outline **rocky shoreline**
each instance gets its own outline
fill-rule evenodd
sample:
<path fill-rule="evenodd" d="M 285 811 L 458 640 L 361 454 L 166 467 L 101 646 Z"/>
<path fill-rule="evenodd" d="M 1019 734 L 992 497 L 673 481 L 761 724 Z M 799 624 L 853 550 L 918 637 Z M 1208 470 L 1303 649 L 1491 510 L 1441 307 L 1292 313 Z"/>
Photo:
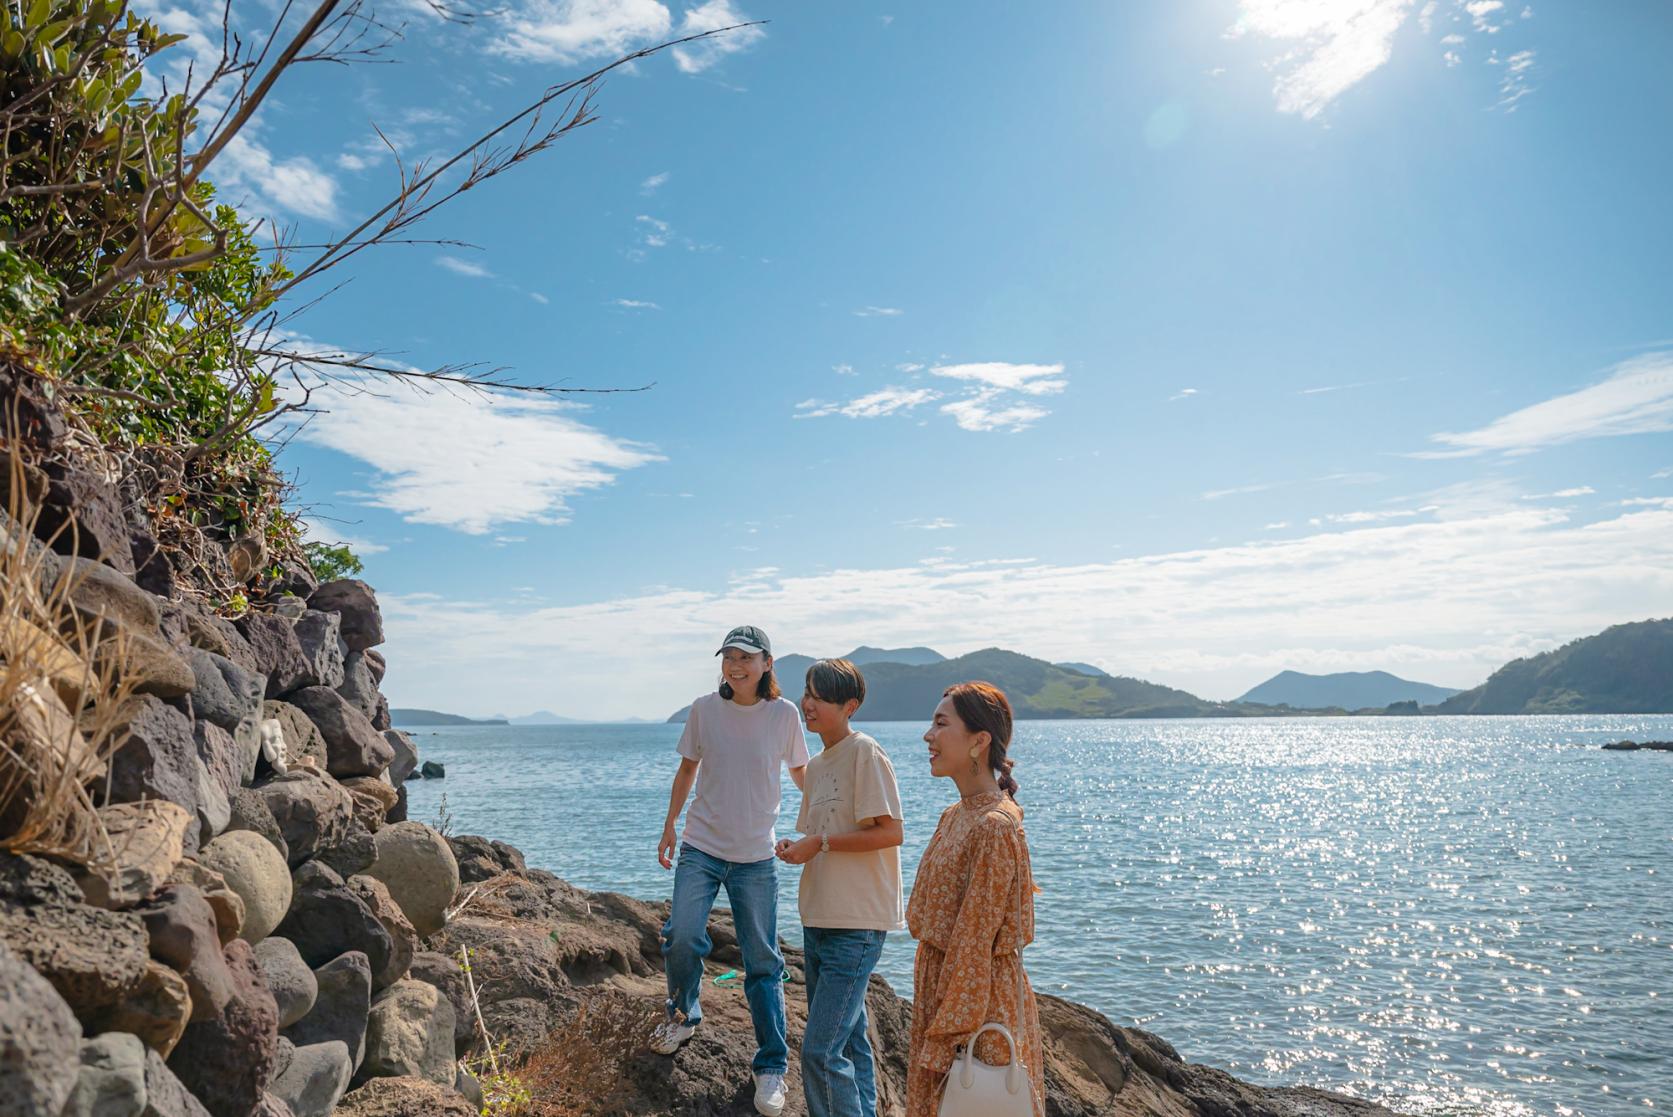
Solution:
<path fill-rule="evenodd" d="M 647 1054 L 639 1041 L 663 997 L 658 933 L 667 905 L 581 890 L 526 864 L 515 848 L 479 837 L 449 837 L 406 817 L 406 782 L 420 762 L 412 740 L 389 724 L 381 614 L 371 587 L 353 579 L 317 585 L 307 568 L 289 563 L 259 586 L 264 607 L 229 620 L 174 584 L 140 527 L 122 524 L 92 481 L 63 488 L 43 478 L 38 489 L 51 514 L 30 524 L 0 518 L 0 539 L 7 555 L 5 750 L 1 755 L 0 860 L 0 1112 L 10 1117 L 437 1117 L 492 1113 L 686 1115 L 747 1113 L 753 1039 L 741 992 L 722 972 L 740 963 L 728 919 L 717 912 L 705 1026 L 672 1060 Z M 1056 1117 L 1108 1114 L 1370 1117 L 1386 1109 L 1319 1090 L 1260 1088 L 1183 1060 L 1163 1039 L 1045 996 L 1048 1112 Z M 882 1113 L 900 1112 L 910 1005 L 876 977 L 869 994 L 877 1042 Z M 787 948 L 792 1035 L 805 1015 L 799 952 Z M 60 835 L 93 834 L 97 840 L 53 845 L 28 828 L 45 812 Z M 98 631 L 99 649 L 83 655 L 66 633 Z M 792 1058 L 792 1112 L 802 1104 Z"/>

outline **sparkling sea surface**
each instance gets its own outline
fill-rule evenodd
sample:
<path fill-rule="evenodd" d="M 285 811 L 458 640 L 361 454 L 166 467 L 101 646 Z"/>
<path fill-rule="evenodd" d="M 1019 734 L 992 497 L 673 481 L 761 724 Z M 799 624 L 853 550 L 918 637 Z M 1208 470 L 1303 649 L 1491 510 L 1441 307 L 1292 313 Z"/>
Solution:
<path fill-rule="evenodd" d="M 1333 1087 L 1418 1115 L 1624 1114 L 1673 1109 L 1673 754 L 1600 751 L 1603 741 L 1673 739 L 1673 717 L 1569 716 L 1020 722 L 1013 749 L 1041 896 L 1037 940 L 1026 956 L 1035 985 L 1164 1036 L 1186 1057 L 1264 1084 Z M 672 883 L 654 856 L 676 760 L 677 725 L 584 725 L 549 727 L 455 727 L 411 730 L 422 757 L 446 764 L 446 780 L 411 783 L 409 817 L 434 824 L 444 792 L 454 833 L 478 833 L 518 845 L 530 862 L 584 887 L 663 899 Z M 918 723 L 857 723 L 882 743 L 895 763 L 907 817 L 903 865 L 908 883 L 938 814 L 957 792 L 929 775 Z M 912 940 L 892 934 L 878 970 L 904 995 L 911 995 Z M 780 933 L 797 943 L 796 868 L 781 865 Z M 791 832 L 799 793 L 786 778 L 780 835 Z"/>

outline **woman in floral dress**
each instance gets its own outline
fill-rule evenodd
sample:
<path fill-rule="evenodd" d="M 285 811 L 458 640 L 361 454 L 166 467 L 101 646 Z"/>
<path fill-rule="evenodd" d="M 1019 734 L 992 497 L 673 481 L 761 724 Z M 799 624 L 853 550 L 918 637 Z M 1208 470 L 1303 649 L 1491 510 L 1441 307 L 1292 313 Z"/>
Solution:
<path fill-rule="evenodd" d="M 1030 1077 L 1036 1114 L 1043 1115 L 1043 1059 L 1036 1000 L 1023 975 L 1023 1004 L 1018 1005 L 1020 947 L 1032 941 L 1034 884 L 1008 748 L 1012 730 L 1012 711 L 1003 693 L 987 683 L 961 683 L 946 691 L 927 734 L 932 775 L 953 779 L 962 799 L 945 810 L 920 862 L 907 911 L 909 931 L 917 941 L 906 1117 L 936 1117 L 944 1079 L 959 1047 L 987 1021 L 1003 1022 L 1019 1044 L 1018 1058 Z M 1006 1065 L 1011 1057 L 1002 1036 L 989 1031 L 978 1041 L 975 1056 L 992 1065 Z"/>

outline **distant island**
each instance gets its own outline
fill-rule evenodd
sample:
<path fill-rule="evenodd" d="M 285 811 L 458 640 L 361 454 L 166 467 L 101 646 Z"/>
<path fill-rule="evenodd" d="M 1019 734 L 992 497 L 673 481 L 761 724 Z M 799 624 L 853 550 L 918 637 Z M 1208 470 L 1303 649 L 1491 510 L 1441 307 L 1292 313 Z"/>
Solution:
<path fill-rule="evenodd" d="M 527 715 L 512 717 L 499 713 L 487 718 L 473 718 L 455 714 L 431 710 L 410 708 L 392 708 L 390 712 L 392 723 L 397 726 L 422 727 L 453 725 L 473 725 L 542 726 L 615 724 L 656 724 L 656 719 L 633 717 L 614 722 L 566 717 L 542 709 Z"/>
<path fill-rule="evenodd" d="M 1393 716 L 1572 713 L 1673 713 L 1673 618 L 1617 625 L 1556 650 L 1506 664 L 1480 686 L 1463 692 L 1402 679 L 1385 672 L 1349 672 L 1321 675 L 1284 671 L 1233 702 L 1212 702 L 1185 691 L 1129 677 L 1113 676 L 1087 663 L 1053 663 L 995 647 L 948 659 L 928 648 L 890 649 L 862 646 L 847 656 L 865 668 L 868 692 L 861 720 L 886 721 L 924 719 L 949 684 L 970 679 L 984 679 L 1005 690 L 1019 719 L 1103 719 L 1307 716 Z M 775 669 L 786 698 L 799 702 L 811 657 L 789 653 L 776 659 Z M 688 706 L 666 719 L 673 724 L 685 721 Z"/>
<path fill-rule="evenodd" d="M 411 708 L 391 708 L 390 713 L 392 725 L 399 727 L 421 727 L 459 725 L 508 725 L 508 721 L 502 718 L 488 719 L 475 719 L 453 714 L 430 710 Z"/>
<path fill-rule="evenodd" d="M 1550 652 L 1513 661 L 1500 668 L 1482 685 L 1452 696 L 1432 711 L 1441 714 L 1484 714 L 1673 713 L 1673 618 L 1616 625 L 1599 634 L 1579 639 Z"/>
<path fill-rule="evenodd" d="M 1384 671 L 1350 672 L 1316 675 L 1286 670 L 1246 692 L 1236 701 L 1273 706 L 1284 705 L 1298 709 L 1346 709 L 1385 708 L 1395 703 L 1416 702 L 1421 706 L 1441 703 L 1459 693 L 1458 689 L 1442 687 L 1403 679 Z"/>

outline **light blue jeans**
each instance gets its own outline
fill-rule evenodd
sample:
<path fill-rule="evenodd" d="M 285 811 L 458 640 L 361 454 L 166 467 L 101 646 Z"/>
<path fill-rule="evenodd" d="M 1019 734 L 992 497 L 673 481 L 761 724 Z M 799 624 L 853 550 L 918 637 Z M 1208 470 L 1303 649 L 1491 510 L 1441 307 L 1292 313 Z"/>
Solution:
<path fill-rule="evenodd" d="M 809 1013 L 800 1056 L 808 1117 L 876 1117 L 876 1086 L 873 1053 L 869 1042 L 865 996 L 869 978 L 880 956 L 887 933 L 877 930 L 804 927 L 804 961 Z"/>
<path fill-rule="evenodd" d="M 720 888 L 725 887 L 744 964 L 744 988 L 758 1046 L 752 1065 L 755 1074 L 786 1073 L 788 1060 L 785 1005 L 781 980 L 784 966 L 777 942 L 777 877 L 775 857 L 752 863 L 729 862 L 682 843 L 676 868 L 670 917 L 661 933 L 668 989 L 668 1015 L 695 1025 L 701 1020 L 700 992 L 704 976 L 703 963 L 713 946 L 706 927 Z"/>

